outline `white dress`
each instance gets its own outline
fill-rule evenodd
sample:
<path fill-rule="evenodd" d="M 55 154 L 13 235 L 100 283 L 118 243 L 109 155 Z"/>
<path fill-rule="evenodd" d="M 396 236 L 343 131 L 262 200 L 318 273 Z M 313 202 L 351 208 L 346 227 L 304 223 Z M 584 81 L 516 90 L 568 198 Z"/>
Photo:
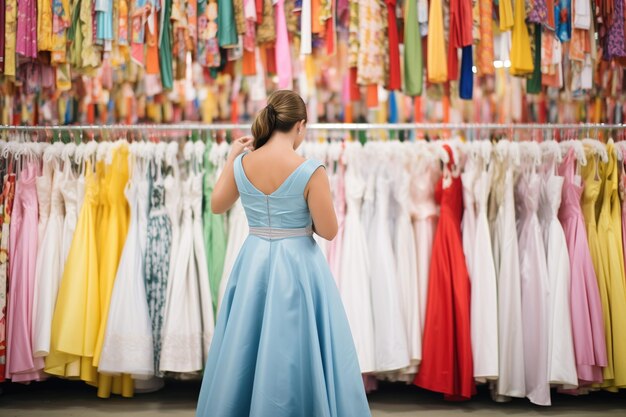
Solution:
<path fill-rule="evenodd" d="M 525 397 L 526 393 L 524 357 L 524 342 L 522 328 L 521 286 L 518 240 L 517 236 L 514 191 L 515 164 L 519 161 L 519 153 L 518 144 L 501 141 L 496 145 L 496 153 L 499 159 L 501 179 L 495 182 L 491 194 L 492 199 L 491 204 L 495 205 L 497 212 L 493 229 L 493 248 L 498 288 L 498 327 L 499 349 L 499 377 L 495 393 L 495 400 L 500 401 L 506 401 L 508 397 Z"/>
<path fill-rule="evenodd" d="M 328 160 L 329 145 L 325 142 L 316 142 L 310 144 L 305 151 L 308 158 L 314 159 L 328 165 Z M 327 256 L 329 250 L 330 242 L 316 234 L 314 234 L 314 238 L 321 250 L 324 255 Z M 327 167 L 326 172 L 330 180 L 332 169 L 332 167 Z"/>
<path fill-rule="evenodd" d="M 426 143 L 418 142 L 415 147 L 414 154 L 414 161 L 412 162 L 411 183 L 412 224 L 415 238 L 415 248 L 417 267 L 417 295 L 413 298 L 418 307 L 417 311 L 420 328 L 419 340 L 412 341 L 414 346 L 420 346 L 419 358 L 421 362 L 421 342 L 425 323 L 428 289 L 430 264 L 433 242 L 439 213 L 434 194 L 435 186 L 441 171 L 437 167 L 438 161 L 435 155 L 431 153 Z"/>
<path fill-rule="evenodd" d="M 486 168 L 487 160 L 481 160 L 473 190 L 477 211 L 475 234 L 473 245 L 473 253 L 471 291 L 471 322 L 472 348 L 475 378 L 479 383 L 497 379 L 499 374 L 498 335 L 498 304 L 497 281 L 492 247 L 487 212 L 487 207 L 493 169 L 493 164 Z M 483 142 L 491 148 L 490 142 Z"/>
<path fill-rule="evenodd" d="M 53 177 L 56 165 L 56 152 L 59 148 L 58 147 L 46 146 L 43 156 L 42 170 L 41 175 L 37 176 L 35 180 L 37 195 L 38 211 L 39 215 L 38 220 L 38 248 L 40 247 L 47 225 L 51 208 L 51 194 Z M 41 251 L 38 249 L 38 257 Z"/>
<path fill-rule="evenodd" d="M 188 142 L 184 148 L 186 159 L 191 160 L 192 171 L 182 185 L 182 218 L 180 230 L 180 242 L 177 252 L 173 277 L 170 281 L 162 334 L 162 343 L 160 365 L 160 372 L 170 372 L 191 373 L 201 371 L 206 360 L 214 328 L 214 321 L 203 236 L 202 219 L 202 186 L 203 174 L 199 168 L 204 152 L 196 152 L 193 142 Z M 198 141 L 196 145 L 205 145 Z"/>
<path fill-rule="evenodd" d="M 63 229 L 61 242 L 62 258 L 62 271 L 64 267 L 69 252 L 76 226 L 79 208 L 77 199 L 78 197 L 78 181 L 73 172 L 72 173 L 71 160 L 73 156 L 73 151 L 77 147 L 73 144 L 67 144 L 63 150 L 63 156 L 61 176 L 62 180 L 61 190 L 65 212 L 63 224 Z"/>
<path fill-rule="evenodd" d="M 228 237 L 222 279 L 220 283 L 220 289 L 218 303 L 218 310 L 227 287 L 231 272 L 238 255 L 243 244 L 248 235 L 249 227 L 243 206 L 239 198 L 228 214 Z"/>
<path fill-rule="evenodd" d="M 412 225 L 410 191 L 410 175 L 408 168 L 413 161 L 409 152 L 408 146 L 395 146 L 394 153 L 392 160 L 393 164 L 390 171 L 393 175 L 393 194 L 396 201 L 394 250 L 396 255 L 396 271 L 400 288 L 400 303 L 404 320 L 411 367 L 404 372 L 412 375 L 417 372 L 417 366 L 421 361 L 421 324 L 419 318 L 419 305 L 416 301 L 419 293 L 418 286 L 418 272 L 415 242 L 416 238 Z"/>
<path fill-rule="evenodd" d="M 147 194 L 143 194 L 141 183 L 146 177 L 145 165 L 137 154 L 137 147 L 134 142 L 131 146 L 131 151 L 134 155 L 131 178 L 124 191 L 130 208 L 130 218 L 129 229 L 120 259 L 112 292 L 102 351 L 98 367 L 99 372 L 107 374 L 131 374 L 134 379 L 146 379 L 155 375 L 154 364 L 152 331 L 143 276 L 143 256 L 140 244 L 142 231 L 139 224 L 139 216 L 141 209 L 140 200 L 147 200 Z"/>
<path fill-rule="evenodd" d="M 533 172 L 524 172 L 516 185 L 516 204 L 518 208 L 518 235 L 522 304 L 522 324 L 524 343 L 524 355 L 526 396 L 534 404 L 547 406 L 551 404 L 548 374 L 549 303 L 550 298 L 549 289 L 548 274 L 543 237 L 537 213 L 542 182 L 540 177 L 532 166 Z"/>
<path fill-rule="evenodd" d="M 468 274 L 471 282 L 473 282 L 474 245 L 476 233 L 476 214 L 474 198 L 474 188 L 477 174 L 476 157 L 473 147 L 481 145 L 478 143 L 469 143 L 463 148 L 466 153 L 466 159 L 461 177 L 463 190 L 463 202 L 464 208 L 461 226 L 463 250 L 465 257 Z"/>
<path fill-rule="evenodd" d="M 371 256 L 371 264 L 370 274 L 375 336 L 376 372 L 387 372 L 405 369 L 410 365 L 410 361 L 407 340 L 406 329 L 400 303 L 400 291 L 396 269 L 389 219 L 390 189 L 390 181 L 386 174 L 389 167 L 385 166 L 388 156 L 386 147 L 380 144 L 370 144 L 377 150 L 379 170 L 374 170 L 375 182 L 375 207 L 370 230 L 369 249 Z"/>
<path fill-rule="evenodd" d="M 557 216 L 561 201 L 561 196 L 564 178 L 554 174 L 554 162 L 548 168 L 543 180 L 539 211 L 545 245 L 550 291 L 548 362 L 548 379 L 551 384 L 557 384 L 566 389 L 576 388 L 578 384 L 578 379 L 571 322 L 570 297 L 570 269 L 569 256 L 565 234 Z"/>
<path fill-rule="evenodd" d="M 345 152 L 347 166 L 345 174 L 345 188 L 347 208 L 344 226 L 344 234 L 339 289 L 355 344 L 360 367 L 362 374 L 376 371 L 374 340 L 374 330 L 371 293 L 370 287 L 369 262 L 370 257 L 366 235 L 361 220 L 361 207 L 365 185 L 360 173 L 360 167 L 361 145 L 356 143 L 347 144 Z"/>
<path fill-rule="evenodd" d="M 48 167 L 55 173 L 52 178 L 50 198 L 50 209 L 44 233 L 39 244 L 36 268 L 36 278 L 34 286 L 32 339 L 34 356 L 39 357 L 47 356 L 50 350 L 51 326 L 59 285 L 63 269 L 63 255 L 60 243 L 63 239 L 64 205 L 62 192 L 63 180 L 62 174 L 58 167 L 58 162 L 62 149 L 57 146 L 51 146 L 46 151 L 43 158 L 47 160 Z M 39 193 L 40 182 L 38 180 L 37 187 Z"/>

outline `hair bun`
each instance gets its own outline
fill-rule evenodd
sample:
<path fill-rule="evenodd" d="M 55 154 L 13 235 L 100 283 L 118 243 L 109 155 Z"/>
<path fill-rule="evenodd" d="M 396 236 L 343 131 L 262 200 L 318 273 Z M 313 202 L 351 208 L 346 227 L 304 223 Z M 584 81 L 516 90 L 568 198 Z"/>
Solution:
<path fill-rule="evenodd" d="M 273 105 L 270 103 L 271 104 L 267 104 L 266 109 L 267 107 L 267 110 L 275 115 L 276 115 L 276 111 Z"/>

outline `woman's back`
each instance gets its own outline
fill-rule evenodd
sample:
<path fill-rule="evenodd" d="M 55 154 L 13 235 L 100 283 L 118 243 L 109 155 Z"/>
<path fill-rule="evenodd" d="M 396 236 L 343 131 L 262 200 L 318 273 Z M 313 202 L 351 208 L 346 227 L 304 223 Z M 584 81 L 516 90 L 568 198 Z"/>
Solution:
<path fill-rule="evenodd" d="M 252 183 L 245 170 L 243 162 L 246 157 L 242 154 L 236 159 L 234 169 L 237 186 L 249 223 L 250 227 L 263 227 L 275 229 L 283 229 L 306 228 L 312 226 L 310 212 L 304 195 L 305 189 L 311 176 L 318 167 L 323 165 L 313 160 L 306 160 L 302 162 L 281 182 L 269 193 L 263 192 Z M 271 182 L 270 173 L 264 179 L 267 184 Z M 262 177 L 260 173 L 257 177 Z"/>
<path fill-rule="evenodd" d="M 212 208 L 216 211 L 228 209 L 240 196 L 250 227 L 249 233 L 234 264 L 218 315 L 217 324 L 205 370 L 197 411 L 198 416 L 224 417 L 239 416 L 274 417 L 308 416 L 333 417 L 366 417 L 370 415 L 350 330 L 336 285 L 325 258 L 311 235 L 321 227 L 321 236 L 334 237 L 337 228 L 327 176 L 320 162 L 300 158 L 294 151 L 304 135 L 304 120 L 295 117 L 296 121 L 291 123 L 276 121 L 282 114 L 270 105 L 262 113 L 266 117 L 263 134 L 256 134 L 255 151 L 250 153 L 243 153 L 250 141 L 245 139 L 235 142 L 231 156 L 214 190 Z M 291 116 L 293 106 L 275 104 L 286 109 L 285 121 Z M 270 96 L 270 103 L 283 100 Z"/>

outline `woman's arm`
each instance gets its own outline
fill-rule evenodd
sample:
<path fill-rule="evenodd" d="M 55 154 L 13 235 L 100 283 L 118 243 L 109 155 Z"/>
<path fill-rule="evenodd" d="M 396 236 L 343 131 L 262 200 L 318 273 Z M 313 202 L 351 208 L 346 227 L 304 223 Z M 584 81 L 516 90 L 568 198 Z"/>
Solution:
<path fill-rule="evenodd" d="M 239 197 L 239 193 L 236 184 L 234 173 L 234 162 L 237 156 L 247 150 L 252 141 L 252 137 L 243 137 L 233 141 L 231 151 L 223 170 L 215 185 L 211 199 L 211 209 L 213 213 L 218 214 L 224 213 L 232 207 Z"/>
<path fill-rule="evenodd" d="M 313 221 L 315 233 L 328 240 L 332 240 L 336 235 L 338 230 L 338 226 L 328 177 L 324 169 L 317 169 L 312 176 L 307 186 L 306 194 L 306 198 Z"/>

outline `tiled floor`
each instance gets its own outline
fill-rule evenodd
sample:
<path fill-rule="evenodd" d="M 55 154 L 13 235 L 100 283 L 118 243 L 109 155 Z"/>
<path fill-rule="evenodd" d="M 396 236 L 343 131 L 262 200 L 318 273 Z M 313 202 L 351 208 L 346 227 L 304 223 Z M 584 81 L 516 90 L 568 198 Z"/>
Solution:
<path fill-rule="evenodd" d="M 193 417 L 199 386 L 199 382 L 169 382 L 165 389 L 155 393 L 138 395 L 131 399 L 113 397 L 107 400 L 97 399 L 94 389 L 79 382 L 70 382 L 54 380 L 29 386 L 3 385 L 4 392 L 0 397 L 0 416 L 5 417 L 95 417 L 104 416 L 127 417 L 160 416 Z M 382 386 L 378 392 L 370 395 L 370 404 L 373 417 L 444 416 L 504 416 L 531 415 L 560 416 L 626 416 L 626 393 L 615 394 L 603 393 L 596 393 L 586 397 L 573 397 L 553 394 L 553 407 L 543 408 L 534 406 L 521 399 L 504 404 L 493 403 L 486 390 L 480 390 L 478 396 L 468 403 L 449 403 L 442 400 L 441 396 L 412 387 L 394 384 Z"/>

